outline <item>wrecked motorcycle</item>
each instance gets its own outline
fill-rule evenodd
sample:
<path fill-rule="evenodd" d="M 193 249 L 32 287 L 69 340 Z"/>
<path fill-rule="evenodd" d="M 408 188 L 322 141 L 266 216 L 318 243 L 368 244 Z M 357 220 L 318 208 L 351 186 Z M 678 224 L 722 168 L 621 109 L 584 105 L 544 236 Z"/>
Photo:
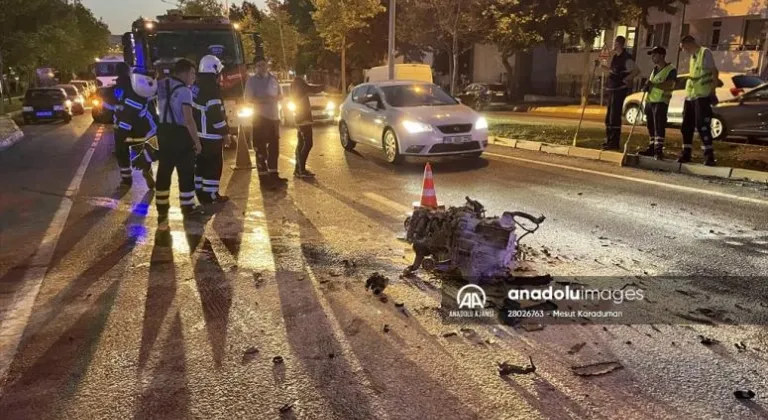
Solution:
<path fill-rule="evenodd" d="M 525 236 L 536 231 L 544 220 L 544 216 L 537 217 L 521 212 L 504 212 L 501 217 L 486 217 L 484 205 L 466 196 L 466 202 L 463 206 L 433 209 L 421 207 L 414 210 L 413 214 L 405 220 L 406 240 L 411 243 L 416 254 L 415 262 L 406 270 L 412 272 L 422 267 L 427 270 L 450 271 L 457 269 L 465 279 L 471 283 L 477 284 L 490 279 L 506 277 L 514 270 L 518 243 Z M 532 226 L 521 223 L 517 219 L 526 219 Z M 521 229 L 524 233 L 518 237 L 515 228 Z"/>

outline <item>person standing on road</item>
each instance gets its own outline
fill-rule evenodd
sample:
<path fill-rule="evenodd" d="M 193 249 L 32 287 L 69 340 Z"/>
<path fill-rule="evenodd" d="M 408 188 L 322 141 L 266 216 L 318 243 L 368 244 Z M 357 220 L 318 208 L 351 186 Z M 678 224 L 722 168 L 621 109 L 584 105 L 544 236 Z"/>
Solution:
<path fill-rule="evenodd" d="M 158 213 L 158 233 L 169 233 L 168 219 L 171 179 L 174 169 L 177 172 L 182 213 L 186 216 L 201 214 L 201 209 L 195 205 L 194 164 L 195 156 L 201 153 L 202 148 L 195 124 L 192 109 L 193 99 L 190 87 L 195 81 L 196 75 L 194 63 L 187 59 L 181 59 L 174 65 L 171 77 L 166 78 L 158 83 L 158 99 L 159 115 L 158 140 L 159 144 L 156 201 Z"/>
<path fill-rule="evenodd" d="M 681 128 L 683 140 L 683 149 L 678 160 L 682 163 L 690 162 L 694 132 L 698 131 L 701 140 L 704 153 L 704 164 L 708 166 L 715 166 L 715 161 L 712 136 L 710 130 L 712 111 L 712 106 L 716 104 L 715 88 L 719 73 L 712 54 L 710 50 L 698 44 L 694 37 L 687 35 L 681 39 L 681 48 L 691 55 L 689 67 L 689 76 L 686 86 L 686 98 L 683 111 L 683 122 Z"/>
<path fill-rule="evenodd" d="M 311 106 L 309 97 L 313 94 L 317 94 L 323 91 L 324 87 L 321 85 L 311 85 L 306 82 L 305 79 L 297 75 L 294 80 L 291 87 L 291 93 L 296 105 L 295 118 L 295 122 L 298 129 L 298 140 L 295 155 L 296 163 L 294 176 L 298 178 L 312 178 L 316 175 L 306 169 L 306 165 L 309 154 L 313 146 L 313 120 Z"/>
<path fill-rule="evenodd" d="M 280 97 L 278 79 L 269 70 L 268 63 L 264 57 L 257 57 L 255 64 L 255 75 L 248 78 L 245 89 L 245 99 L 255 105 L 255 117 L 253 123 L 253 139 L 256 150 L 256 163 L 259 177 L 262 185 L 272 186 L 286 183 L 287 179 L 279 177 L 278 168 L 279 146 L 279 115 L 278 104 Z"/>
<path fill-rule="evenodd" d="M 202 153 L 197 157 L 195 169 L 195 186 L 198 200 L 202 203 L 220 203 L 228 201 L 228 197 L 219 194 L 219 187 L 223 164 L 223 143 L 229 143 L 229 129 L 217 78 L 223 68 L 222 62 L 215 55 L 207 55 L 201 59 L 196 82 L 192 89 L 194 100 L 193 108 L 198 135 L 202 144 Z"/>
<path fill-rule="evenodd" d="M 655 66 L 646 85 L 646 95 L 645 114 L 650 141 L 648 148 L 639 154 L 645 156 L 653 156 L 658 160 L 663 159 L 663 152 L 669 104 L 677 77 L 677 72 L 675 66 L 665 60 L 666 50 L 660 46 L 656 46 L 648 52 Z"/>
<path fill-rule="evenodd" d="M 595 64 L 601 65 L 602 69 L 609 72 L 605 88 L 608 94 L 608 98 L 607 111 L 605 119 L 606 131 L 606 139 L 602 147 L 605 150 L 618 150 L 620 146 L 622 123 L 622 112 L 624 101 L 630 90 L 631 81 L 640 73 L 631 55 L 625 48 L 626 42 L 626 38 L 622 36 L 617 36 L 614 41 L 613 48 L 613 55 L 608 66 L 601 64 L 598 59 Z"/>

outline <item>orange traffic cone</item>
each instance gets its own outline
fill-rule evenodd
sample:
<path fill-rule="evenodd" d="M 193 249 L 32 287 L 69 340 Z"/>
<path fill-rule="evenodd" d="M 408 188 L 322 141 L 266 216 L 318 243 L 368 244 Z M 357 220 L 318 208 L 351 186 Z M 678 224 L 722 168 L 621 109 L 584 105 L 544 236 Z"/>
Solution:
<path fill-rule="evenodd" d="M 231 168 L 235 170 L 248 169 L 252 169 L 255 167 L 251 162 L 250 154 L 243 126 L 238 126 L 237 145 L 236 158 L 235 165 Z"/>
<path fill-rule="evenodd" d="M 434 183 L 432 169 L 430 163 L 427 163 L 425 167 L 424 177 L 423 182 L 423 186 L 420 205 L 423 207 L 428 208 L 436 209 L 438 206 L 436 196 Z"/>

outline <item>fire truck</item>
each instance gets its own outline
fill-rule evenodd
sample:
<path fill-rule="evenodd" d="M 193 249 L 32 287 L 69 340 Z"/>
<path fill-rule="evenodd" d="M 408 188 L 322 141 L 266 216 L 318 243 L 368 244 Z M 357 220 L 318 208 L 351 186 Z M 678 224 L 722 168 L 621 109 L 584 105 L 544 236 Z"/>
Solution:
<path fill-rule="evenodd" d="M 259 33 L 245 33 L 240 31 L 239 25 L 224 17 L 183 15 L 179 10 L 169 10 L 166 15 L 159 16 L 155 19 L 140 18 L 133 22 L 131 31 L 123 35 L 124 56 L 131 67 L 141 67 L 153 73 L 160 79 L 170 74 L 171 68 L 178 59 L 187 58 L 196 63 L 204 56 L 211 54 L 216 56 L 225 64 L 219 79 L 230 128 L 234 130 L 247 121 L 254 111 L 243 102 L 243 94 L 248 73 L 243 46 L 243 35 L 252 35 L 257 55 L 264 50 Z"/>

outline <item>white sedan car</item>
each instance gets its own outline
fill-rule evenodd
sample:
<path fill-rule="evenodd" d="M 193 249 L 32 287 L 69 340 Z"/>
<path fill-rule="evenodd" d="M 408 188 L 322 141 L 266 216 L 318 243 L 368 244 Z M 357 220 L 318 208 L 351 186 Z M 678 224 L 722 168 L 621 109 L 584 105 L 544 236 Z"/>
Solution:
<path fill-rule="evenodd" d="M 323 93 L 313 94 L 309 96 L 312 118 L 315 123 L 330 123 L 335 121 L 337 106 L 326 93 L 322 92 Z M 293 101 L 291 93 L 291 83 L 281 83 L 279 86 L 282 99 L 279 103 L 279 117 L 282 125 L 286 125 L 290 126 L 295 125 L 295 117 L 296 105 Z"/>
<path fill-rule="evenodd" d="M 383 150 L 387 161 L 391 163 L 400 163 L 405 156 L 439 156 L 466 155 L 480 158 L 488 143 L 488 124 L 486 119 L 468 107 L 461 104 L 438 86 L 430 83 L 402 81 L 387 81 L 358 85 L 347 97 L 341 108 L 339 127 L 342 146 L 347 150 L 353 150 L 357 144 L 368 145 Z"/>

